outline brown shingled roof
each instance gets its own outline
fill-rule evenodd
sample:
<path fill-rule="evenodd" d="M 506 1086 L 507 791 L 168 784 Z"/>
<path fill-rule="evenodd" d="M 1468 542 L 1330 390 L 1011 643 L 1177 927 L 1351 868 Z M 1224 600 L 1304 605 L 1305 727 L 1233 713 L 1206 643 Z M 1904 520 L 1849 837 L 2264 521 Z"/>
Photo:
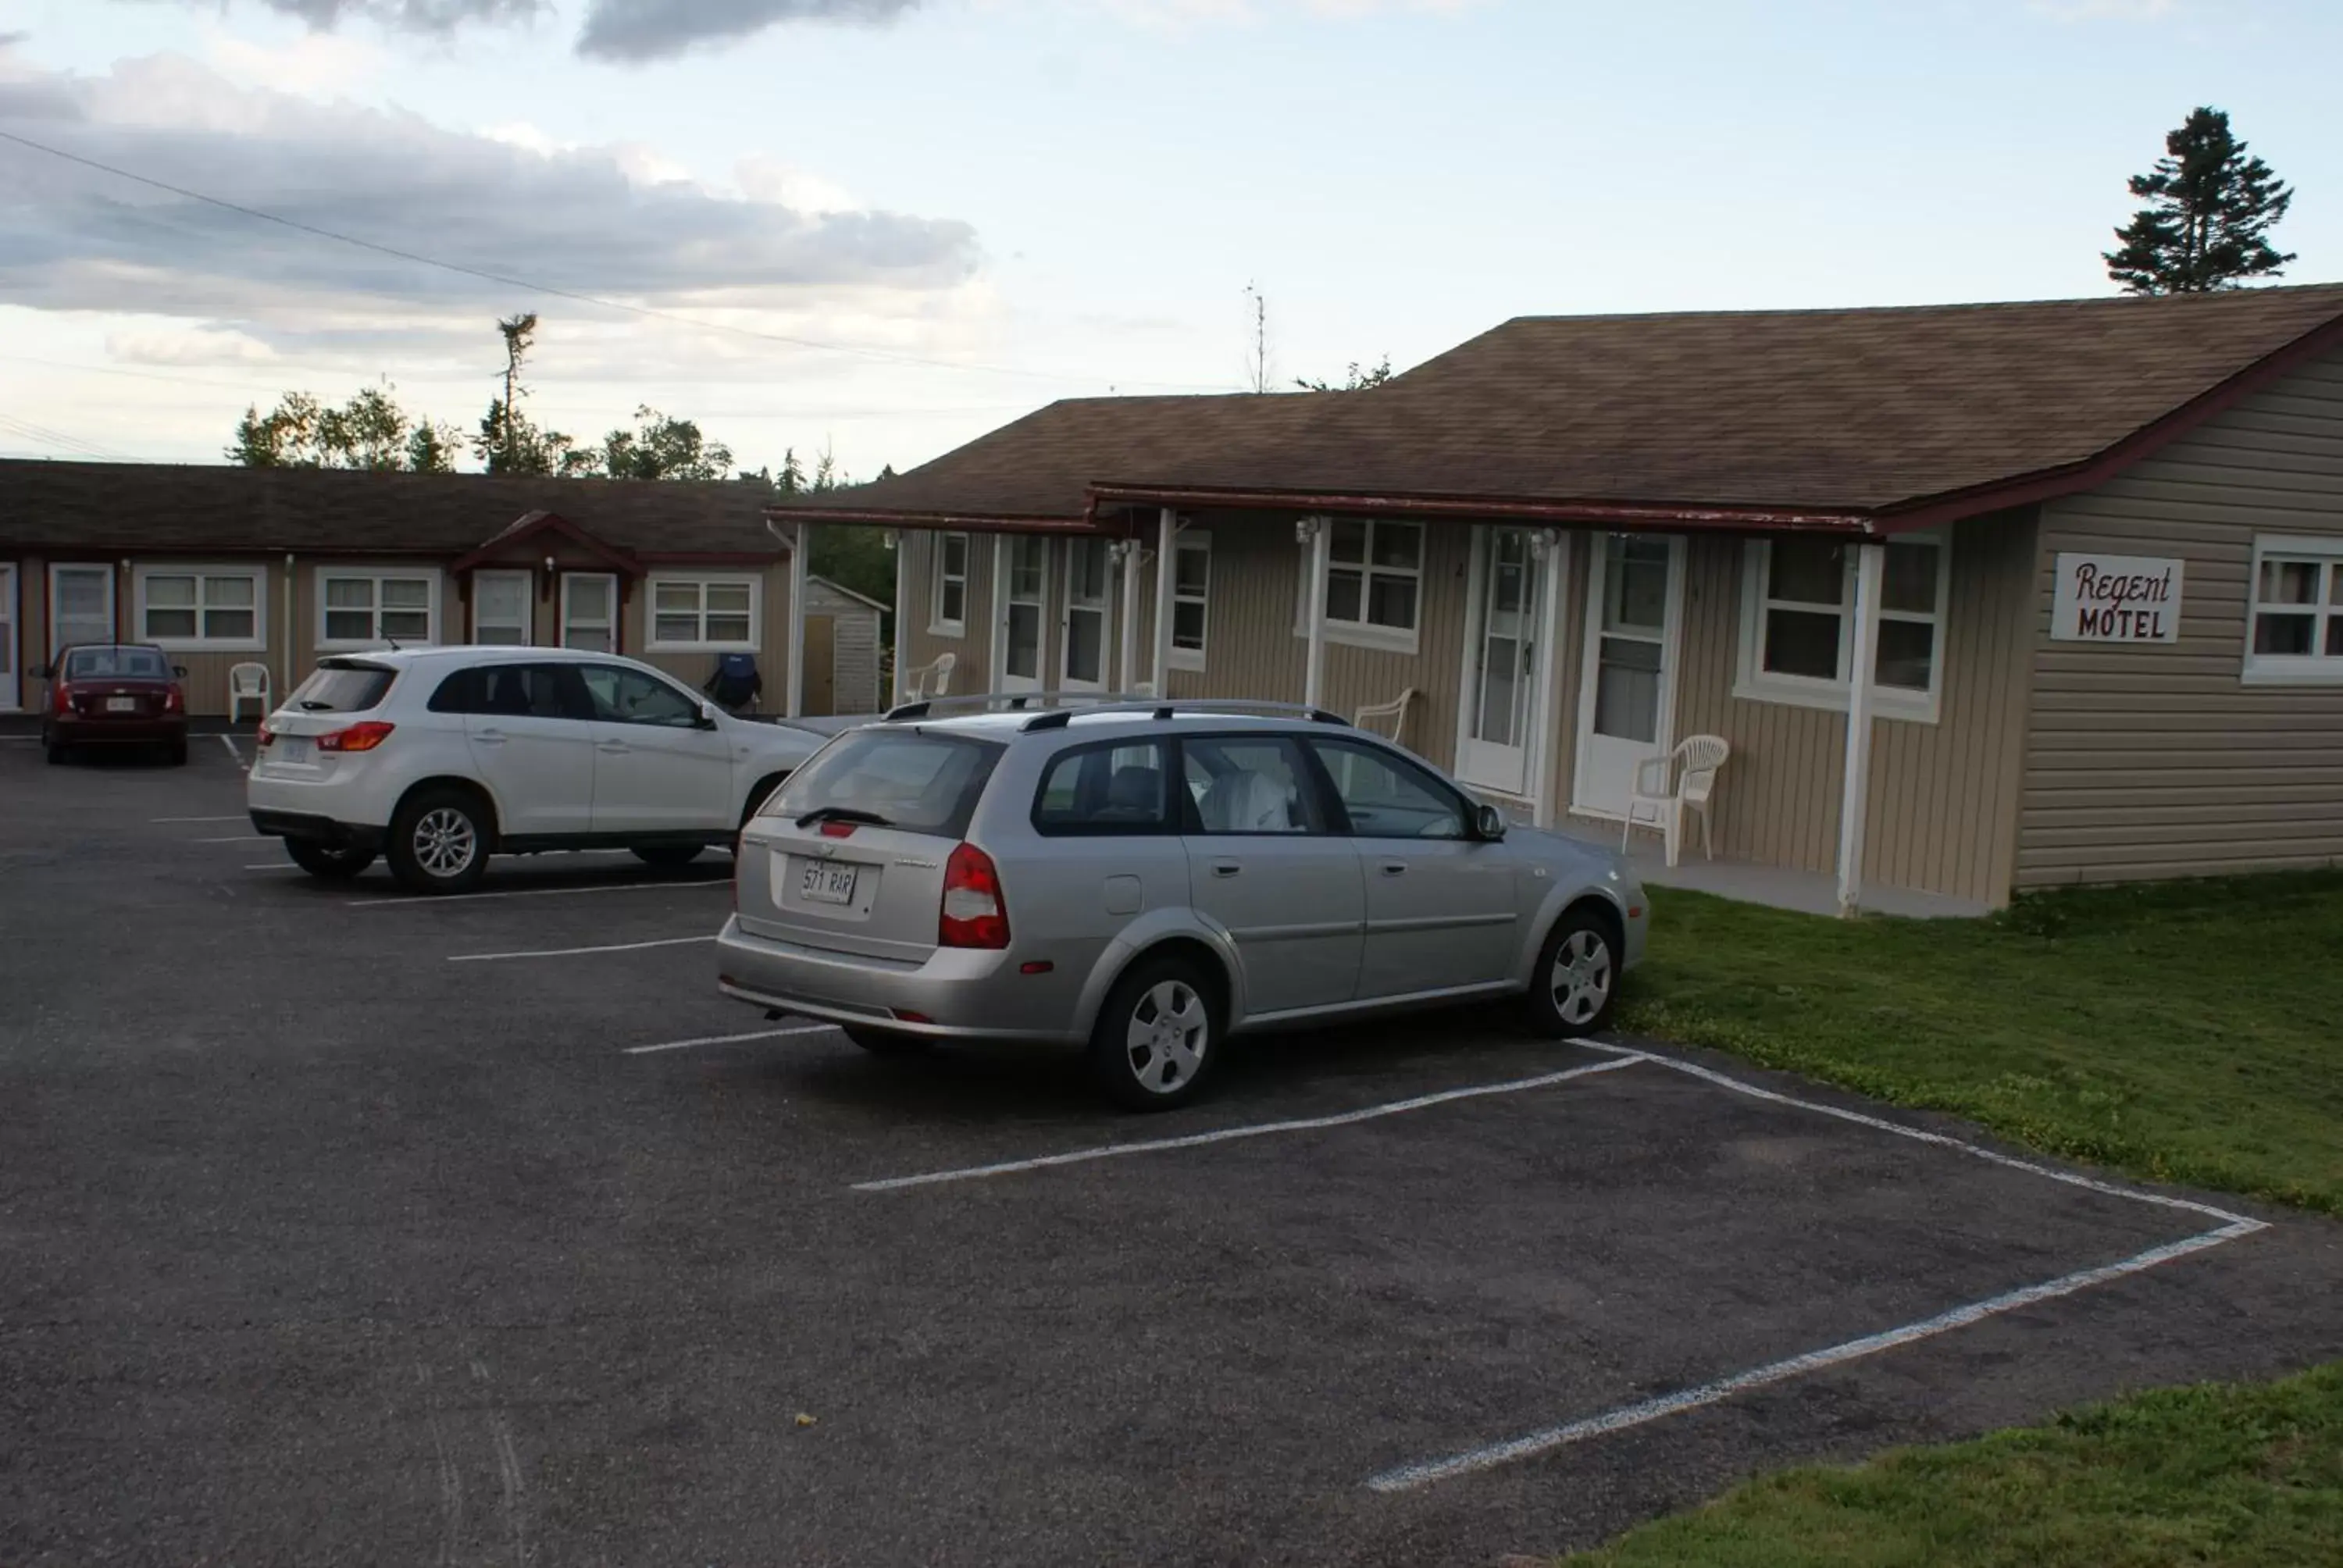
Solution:
<path fill-rule="evenodd" d="M 2343 346 L 2343 285 L 2181 297 L 1876 309 L 1519 318 L 1371 391 L 1340 395 L 1098 400 L 1054 406 L 894 480 L 827 498 L 825 510 L 1074 516 L 1094 492 L 1121 500 L 1330 496 L 1874 513 L 2084 467 L 2290 349 Z"/>
<path fill-rule="evenodd" d="M 461 555 L 514 527 L 532 512 L 553 511 L 599 540 L 639 557 L 784 554 L 761 520 L 772 493 L 761 486 L 735 482 L 659 482 L 537 478 L 472 474 L 390 474 L 341 470 L 0 460 L 0 548 L 72 548 L 139 552 L 226 550 Z"/>

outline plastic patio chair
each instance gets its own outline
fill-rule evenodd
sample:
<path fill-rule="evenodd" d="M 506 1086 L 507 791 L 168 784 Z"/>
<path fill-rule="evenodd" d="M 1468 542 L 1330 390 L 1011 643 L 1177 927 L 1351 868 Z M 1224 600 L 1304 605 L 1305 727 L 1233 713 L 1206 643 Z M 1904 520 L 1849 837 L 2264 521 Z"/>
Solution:
<path fill-rule="evenodd" d="M 242 703 L 248 700 L 258 704 L 258 719 L 265 720 L 273 711 L 271 673 L 265 663 L 248 661 L 235 664 L 229 670 L 229 721 L 232 725 L 239 719 Z"/>
<path fill-rule="evenodd" d="M 900 701 L 910 701 L 948 695 L 950 677 L 957 664 L 957 653 L 945 652 L 930 664 L 915 668 L 907 672 L 908 680 L 901 688 Z"/>
<path fill-rule="evenodd" d="M 1361 707 L 1354 713 L 1353 727 L 1382 732 L 1375 727 L 1383 719 L 1393 720 L 1388 738 L 1403 748 L 1405 744 L 1405 729 L 1410 709 L 1419 692 L 1411 686 L 1390 702 Z"/>
<path fill-rule="evenodd" d="M 1691 808 L 1700 814 L 1704 858 L 1714 859 L 1710 802 L 1717 773 L 1732 753 L 1729 742 L 1715 735 L 1695 735 L 1685 739 L 1670 753 L 1639 762 L 1622 837 L 1622 853 L 1625 852 L 1634 829 L 1647 818 L 1663 833 L 1665 864 L 1672 869 L 1679 863 L 1684 809 Z"/>

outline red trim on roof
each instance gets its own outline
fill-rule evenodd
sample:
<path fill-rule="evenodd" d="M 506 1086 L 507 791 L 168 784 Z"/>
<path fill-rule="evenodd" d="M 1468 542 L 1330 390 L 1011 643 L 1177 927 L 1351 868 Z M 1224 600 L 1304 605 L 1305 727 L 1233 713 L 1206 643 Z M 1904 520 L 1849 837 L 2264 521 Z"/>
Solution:
<path fill-rule="evenodd" d="M 778 506 L 767 508 L 765 516 L 772 522 L 804 522 L 895 528 L 935 531 L 1051 533 L 1087 535 L 1111 535 L 1113 531 L 1076 517 L 1039 515 L 1028 516 L 1004 515 L 998 516 L 818 508 L 795 506 Z"/>
<path fill-rule="evenodd" d="M 637 556 L 605 542 L 558 514 L 539 509 L 525 515 L 509 527 L 478 548 L 458 558 L 448 568 L 458 573 L 492 562 L 505 552 L 543 533 L 555 534 L 621 573 L 631 575 L 640 570 Z"/>
<path fill-rule="evenodd" d="M 1460 498 L 1291 491 L 1237 491 L 1094 485 L 1091 489 L 1094 503 L 1276 509 L 1468 521 L 1498 518 L 1596 526 L 1613 529 L 1663 528 L 1673 530 L 1795 531 L 1862 534 L 1870 530 L 1868 517 L 1859 511 L 1723 507 L 1670 503 L 1633 503 L 1594 501 L 1544 501 L 1517 498 Z"/>

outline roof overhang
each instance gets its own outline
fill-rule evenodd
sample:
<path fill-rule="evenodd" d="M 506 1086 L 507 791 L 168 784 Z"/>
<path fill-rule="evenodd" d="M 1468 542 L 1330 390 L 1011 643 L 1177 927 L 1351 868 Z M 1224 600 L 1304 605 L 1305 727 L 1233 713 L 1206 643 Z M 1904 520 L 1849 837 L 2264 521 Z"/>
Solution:
<path fill-rule="evenodd" d="M 1614 531 L 1796 532 L 1861 536 L 1875 530 L 1871 515 L 1862 510 L 1704 505 L 1688 503 L 1553 500 L 1514 497 L 1443 497 L 1291 490 L 1236 490 L 1101 484 L 1091 487 L 1095 506 L 1153 505 L 1171 508 L 1263 509 L 1361 516 L 1383 516 L 1420 520 L 1517 521 L 1605 528 Z"/>
<path fill-rule="evenodd" d="M 774 523 L 806 522 L 934 531 L 1111 536 L 1117 531 L 1085 516 L 923 512 L 821 508 L 789 505 L 768 508 L 765 516 Z"/>

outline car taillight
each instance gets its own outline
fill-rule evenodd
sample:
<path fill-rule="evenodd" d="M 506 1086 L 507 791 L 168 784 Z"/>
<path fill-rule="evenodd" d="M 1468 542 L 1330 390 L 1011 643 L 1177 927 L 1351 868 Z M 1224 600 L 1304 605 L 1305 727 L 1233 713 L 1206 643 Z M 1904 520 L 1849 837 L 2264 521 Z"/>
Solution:
<path fill-rule="evenodd" d="M 183 689 L 176 681 L 166 688 L 165 708 L 166 713 L 175 713 L 183 712 L 185 708 L 185 699 Z"/>
<path fill-rule="evenodd" d="M 363 721 L 337 731 L 328 732 L 317 737 L 318 749 L 327 752 L 366 752 L 377 749 L 390 736 L 396 727 L 392 723 L 379 721 Z"/>
<path fill-rule="evenodd" d="M 53 691 L 53 710 L 60 715 L 72 711 L 72 694 L 70 685 L 61 680 L 55 683 Z"/>
<path fill-rule="evenodd" d="M 964 841 L 952 850 L 945 869 L 938 944 L 946 948 L 1001 950 L 1010 945 L 1010 928 L 997 870 L 989 855 Z"/>
<path fill-rule="evenodd" d="M 277 737 L 264 720 L 258 727 L 256 737 L 256 747 L 265 749 L 273 744 Z"/>

